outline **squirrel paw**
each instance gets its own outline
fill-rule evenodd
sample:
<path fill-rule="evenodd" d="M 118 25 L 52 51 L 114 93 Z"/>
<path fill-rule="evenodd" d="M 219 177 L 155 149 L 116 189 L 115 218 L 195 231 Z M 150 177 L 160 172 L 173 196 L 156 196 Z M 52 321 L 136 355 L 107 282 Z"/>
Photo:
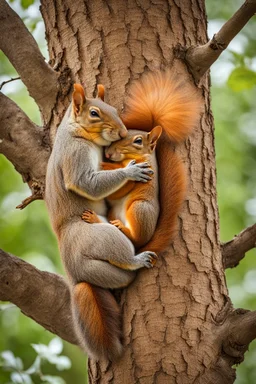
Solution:
<path fill-rule="evenodd" d="M 145 251 L 136 256 L 136 258 L 139 258 L 141 263 L 142 263 L 144 267 L 148 268 L 152 268 L 155 265 L 158 258 L 157 254 L 154 252 L 149 251 Z"/>
<path fill-rule="evenodd" d="M 117 220 L 113 220 L 109 222 L 120 230 L 122 231 L 125 227 L 125 226 L 120 220 L 116 219 Z"/>
<path fill-rule="evenodd" d="M 89 209 L 88 209 L 84 211 L 81 217 L 84 222 L 85 220 L 85 222 L 93 224 L 94 223 L 99 223 L 101 222 L 99 218 L 95 212 Z"/>

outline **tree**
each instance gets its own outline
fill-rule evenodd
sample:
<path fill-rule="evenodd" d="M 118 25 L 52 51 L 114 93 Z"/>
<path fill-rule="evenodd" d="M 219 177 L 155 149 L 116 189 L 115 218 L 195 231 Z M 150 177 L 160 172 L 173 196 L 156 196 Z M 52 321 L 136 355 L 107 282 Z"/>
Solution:
<path fill-rule="evenodd" d="M 174 2 L 120 2 L 82 1 L 72 2 L 68 0 L 59 3 L 41 0 L 41 10 L 45 23 L 51 64 L 46 64 L 35 42 L 21 21 L 4 0 L 0 0 L 1 21 L 0 26 L 1 48 L 12 63 L 40 109 L 42 118 L 42 126 L 38 127 L 29 120 L 22 110 L 4 95 L 0 95 L 1 151 L 13 164 L 31 188 L 33 194 L 20 205 L 21 209 L 34 200 L 43 197 L 46 166 L 55 131 L 69 103 L 73 81 L 85 83 L 88 94 L 92 94 L 98 82 L 104 83 L 108 91 L 108 102 L 120 108 L 123 102 L 122 98 L 130 81 L 139 77 L 144 70 L 170 67 L 200 89 L 204 103 L 204 111 L 200 126 L 193 136 L 178 150 L 188 165 L 190 184 L 188 195 L 179 219 L 179 235 L 170 248 L 162 254 L 157 267 L 150 272 L 142 270 L 133 285 L 122 293 L 121 300 L 124 317 L 124 335 L 125 353 L 120 362 L 113 364 L 89 362 L 89 375 L 91 382 L 144 383 L 152 382 L 209 383 L 233 383 L 235 376 L 233 365 L 242 361 L 245 350 L 256 335 L 254 328 L 256 313 L 242 310 L 234 310 L 228 296 L 223 268 L 236 265 L 247 250 L 255 246 L 256 226 L 250 227 L 228 243 L 221 245 L 218 237 L 219 225 L 216 192 L 215 161 L 213 139 L 213 122 L 210 109 L 208 69 L 239 31 L 256 11 L 256 1 L 246 1 L 238 11 L 208 43 L 206 33 L 206 16 L 203 1 L 178 4 Z M 1 273 L 4 277 L 0 284 L 0 298 L 15 303 L 26 314 L 54 333 L 71 342 L 76 343 L 76 337 L 72 328 L 68 289 L 64 280 L 59 276 L 40 271 L 17 258 L 1 251 Z M 56 321 L 55 313 L 61 313 L 60 322 Z M 41 304 L 39 310 L 35 304 L 39 300 Z"/>

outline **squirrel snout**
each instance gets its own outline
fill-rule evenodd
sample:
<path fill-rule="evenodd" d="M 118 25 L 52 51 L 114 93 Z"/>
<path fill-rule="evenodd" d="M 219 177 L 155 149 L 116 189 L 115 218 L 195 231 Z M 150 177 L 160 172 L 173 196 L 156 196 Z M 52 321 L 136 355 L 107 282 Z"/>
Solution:
<path fill-rule="evenodd" d="M 125 138 L 127 135 L 127 129 L 125 128 L 123 129 L 121 129 L 119 133 L 119 135 L 121 138 Z"/>

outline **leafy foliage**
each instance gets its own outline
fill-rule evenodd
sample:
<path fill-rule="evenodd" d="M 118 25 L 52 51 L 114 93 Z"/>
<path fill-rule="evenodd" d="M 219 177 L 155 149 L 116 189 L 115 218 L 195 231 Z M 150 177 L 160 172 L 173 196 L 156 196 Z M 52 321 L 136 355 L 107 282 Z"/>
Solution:
<path fill-rule="evenodd" d="M 10 375 L 11 382 L 14 384 L 24 383 L 25 384 L 33 384 L 32 377 L 38 377 L 43 384 L 63 384 L 67 383 L 59 376 L 45 375 L 42 372 L 42 365 L 46 360 L 51 364 L 55 365 L 58 370 L 61 371 L 66 369 L 70 369 L 71 365 L 70 359 L 66 356 L 62 356 L 58 355 L 63 351 L 63 344 L 60 338 L 55 338 L 50 341 L 48 346 L 41 344 L 31 344 L 37 355 L 32 365 L 28 369 L 24 370 L 24 364 L 21 358 L 14 356 L 13 352 L 9 351 L 5 351 L 0 354 L 0 366 L 5 370 L 11 372 Z"/>

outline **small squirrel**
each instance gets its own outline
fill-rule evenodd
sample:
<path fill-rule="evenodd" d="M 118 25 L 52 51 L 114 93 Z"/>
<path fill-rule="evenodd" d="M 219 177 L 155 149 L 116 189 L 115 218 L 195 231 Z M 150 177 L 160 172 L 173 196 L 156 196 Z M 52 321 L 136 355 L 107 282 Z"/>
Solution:
<path fill-rule="evenodd" d="M 136 163 L 148 162 L 154 172 L 152 181 L 145 183 L 129 181 L 120 189 L 106 198 L 111 208 L 108 213 L 108 220 L 126 235 L 132 241 L 136 248 L 143 246 L 150 240 L 154 233 L 156 226 L 159 213 L 158 189 L 157 164 L 155 154 L 155 148 L 158 140 L 162 132 L 161 126 L 157 126 L 148 133 L 141 131 L 129 131 L 127 137 L 113 143 L 105 150 L 106 157 L 115 162 L 104 162 L 100 164 L 103 170 L 111 170 L 125 167 L 133 158 Z M 89 223 L 100 223 L 101 221 L 94 211 L 88 210 L 82 214 L 82 219 Z"/>
<path fill-rule="evenodd" d="M 122 354 L 120 309 L 109 289 L 122 288 L 128 286 L 133 280 L 135 276 L 135 270 L 145 267 L 150 268 L 155 264 L 157 257 L 154 252 L 144 251 L 135 255 L 134 247 L 131 241 L 120 231 L 114 226 L 106 222 L 107 208 L 104 198 L 119 190 L 128 181 L 136 182 L 141 181 L 145 183 L 149 181 L 153 172 L 146 162 L 136 164 L 132 161 L 128 163 L 126 167 L 110 171 L 100 170 L 100 164 L 103 159 L 103 146 L 108 146 L 113 142 L 123 138 L 127 135 L 127 131 L 116 110 L 104 102 L 104 89 L 102 85 L 98 86 L 98 97 L 94 99 L 87 98 L 81 85 L 75 83 L 71 106 L 68 109 L 58 129 L 47 169 L 45 199 L 54 231 L 57 235 L 61 257 L 70 282 L 73 316 L 75 328 L 81 345 L 95 359 L 104 358 L 115 360 Z M 99 215 L 102 223 L 94 226 L 81 220 L 81 213 L 86 209 L 91 209 Z"/>
<path fill-rule="evenodd" d="M 164 250 L 171 242 L 176 231 L 177 217 L 185 197 L 187 182 L 186 172 L 183 164 L 179 157 L 172 148 L 172 143 L 178 143 L 185 140 L 195 126 L 199 119 L 200 105 L 200 98 L 191 88 L 180 79 L 174 78 L 174 75 L 168 71 L 146 74 L 141 81 L 136 82 L 131 86 L 129 96 L 125 105 L 125 112 L 121 117 L 126 126 L 130 130 L 127 137 L 111 144 L 105 151 L 106 157 L 117 163 L 103 163 L 103 169 L 115 169 L 125 166 L 132 158 L 139 162 L 148 160 L 154 171 L 154 180 L 146 184 L 128 182 L 119 190 L 106 198 L 110 203 L 109 220 L 131 239 L 136 248 L 147 249 L 156 252 Z M 89 223 L 101 222 L 93 211 L 87 211 L 83 213 L 82 218 Z M 158 173 L 154 152 L 157 140 L 157 158 L 159 167 Z M 163 134 L 159 140 L 162 126 Z M 158 219 L 160 198 L 160 215 Z M 139 129 L 150 133 L 147 133 L 136 130 Z M 157 178 L 159 172 L 159 184 Z"/>

